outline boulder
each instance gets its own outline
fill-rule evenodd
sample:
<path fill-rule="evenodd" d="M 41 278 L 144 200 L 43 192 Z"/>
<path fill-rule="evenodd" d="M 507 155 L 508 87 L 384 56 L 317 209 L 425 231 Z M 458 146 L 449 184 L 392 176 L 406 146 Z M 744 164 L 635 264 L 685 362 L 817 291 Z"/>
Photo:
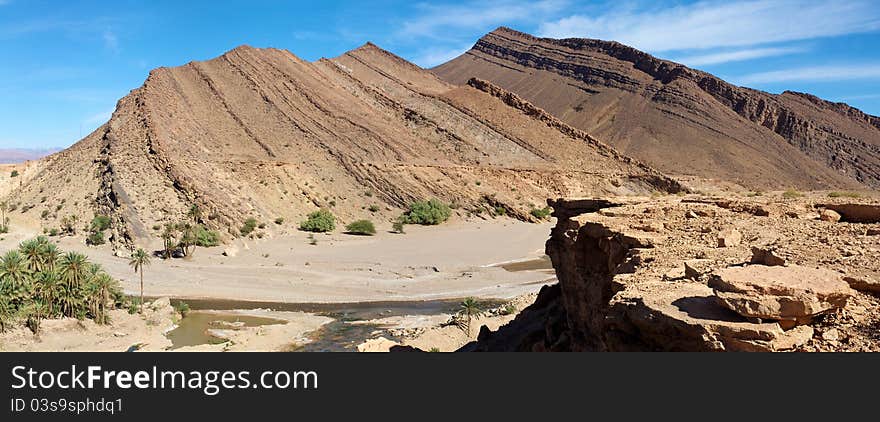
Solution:
<path fill-rule="evenodd" d="M 400 346 L 400 344 L 384 337 L 377 337 L 379 338 L 369 339 L 362 343 L 357 346 L 358 352 L 388 352 L 392 347 L 396 346 Z"/>
<path fill-rule="evenodd" d="M 868 228 L 866 231 L 866 235 L 869 236 L 876 236 L 880 235 L 880 228 Z"/>
<path fill-rule="evenodd" d="M 825 209 L 820 212 L 819 216 L 820 220 L 824 221 L 833 222 L 839 222 L 841 219 L 841 215 L 835 211 L 830 209 Z"/>
<path fill-rule="evenodd" d="M 738 230 L 730 228 L 732 229 L 726 229 L 721 231 L 718 236 L 718 247 L 733 247 L 737 246 L 741 243 L 742 239 L 742 234 Z"/>
<path fill-rule="evenodd" d="M 752 255 L 749 263 L 770 266 L 784 266 L 786 263 L 786 259 L 780 255 L 775 248 L 762 248 L 753 246 L 751 249 Z"/>
<path fill-rule="evenodd" d="M 693 259 L 684 262 L 684 274 L 685 278 L 689 278 L 695 280 L 699 279 L 701 276 L 710 272 L 713 261 L 708 259 Z"/>
<path fill-rule="evenodd" d="M 223 255 L 229 257 L 234 257 L 238 255 L 239 250 L 237 247 L 233 246 L 228 246 L 230 247 L 225 248 L 223 252 Z"/>
<path fill-rule="evenodd" d="M 715 295 L 719 304 L 743 316 L 780 321 L 782 328 L 788 328 L 809 323 L 814 316 L 845 306 L 848 299 L 854 292 L 838 273 L 824 269 L 816 269 L 794 265 L 785 267 L 777 266 L 750 265 L 743 267 L 731 267 L 717 271 L 710 277 L 709 286 L 715 289 Z"/>
<path fill-rule="evenodd" d="M 647 282 L 629 285 L 613 298 L 605 332 L 606 350 L 627 351 L 777 351 L 791 350 L 806 343 L 813 335 L 813 328 L 805 325 L 785 332 L 778 323 L 750 320 L 719 305 L 713 295 L 712 289 L 703 284 L 687 282 L 674 283 L 662 282 Z"/>
<path fill-rule="evenodd" d="M 880 294 L 880 278 L 875 276 L 863 275 L 858 276 L 845 276 L 843 279 L 852 289 L 868 293 L 876 294 Z"/>
<path fill-rule="evenodd" d="M 854 204 L 827 204 L 823 205 L 826 210 L 831 211 L 840 216 L 843 221 L 857 223 L 876 223 L 880 222 L 880 204 Z"/>

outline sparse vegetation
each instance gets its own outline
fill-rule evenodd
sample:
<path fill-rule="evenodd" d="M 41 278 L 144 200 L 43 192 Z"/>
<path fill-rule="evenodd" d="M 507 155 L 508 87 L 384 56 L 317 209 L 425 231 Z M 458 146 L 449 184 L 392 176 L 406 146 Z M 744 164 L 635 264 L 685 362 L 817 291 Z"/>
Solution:
<path fill-rule="evenodd" d="M 427 201 L 417 201 L 410 205 L 409 210 L 401 216 L 404 222 L 408 224 L 435 225 L 445 222 L 451 216 L 451 210 L 449 206 L 436 199 L 432 199 Z"/>
<path fill-rule="evenodd" d="M 175 302 L 174 308 L 176 312 L 180 313 L 182 317 L 185 317 L 188 312 L 190 311 L 190 307 L 186 302 L 180 301 L 176 303 Z"/>
<path fill-rule="evenodd" d="M 279 217 L 275 219 L 274 222 L 277 225 L 282 225 L 284 223 L 285 219 L 283 217 Z"/>
<path fill-rule="evenodd" d="M 148 254 L 144 250 L 139 248 L 133 253 L 129 263 L 133 270 L 140 275 L 140 303 L 139 312 L 143 314 L 144 295 L 143 290 L 144 267 L 150 265 L 150 259 Z"/>
<path fill-rule="evenodd" d="M 244 223 L 244 225 L 239 229 L 241 236 L 246 236 L 253 232 L 256 228 L 258 224 L 256 218 L 248 218 Z"/>
<path fill-rule="evenodd" d="M 500 310 L 500 314 L 503 315 L 511 315 L 516 313 L 516 307 L 513 303 L 507 302 Z"/>
<path fill-rule="evenodd" d="M 542 220 L 547 219 L 550 215 L 553 209 L 548 206 L 540 209 L 536 208 L 533 208 L 530 212 L 531 215 L 537 219 Z"/>
<path fill-rule="evenodd" d="M 405 228 L 404 227 L 406 223 L 404 218 L 401 217 L 394 221 L 394 222 L 392 226 L 392 230 L 397 233 L 402 234 L 406 233 L 405 232 Z"/>
<path fill-rule="evenodd" d="M 507 211 L 506 208 L 505 208 L 501 206 L 497 206 L 499 207 L 495 207 L 494 211 L 496 215 L 502 216 L 506 215 Z"/>
<path fill-rule="evenodd" d="M 307 217 L 307 219 L 300 224 L 300 229 L 304 231 L 315 232 L 328 232 L 335 229 L 335 216 L 327 210 L 322 209 L 311 213 Z"/>
<path fill-rule="evenodd" d="M 458 314 L 462 319 L 463 325 L 463 329 L 470 337 L 471 329 L 472 319 L 480 316 L 484 314 L 484 312 L 477 301 L 472 296 L 463 300 L 460 305 Z"/>
<path fill-rule="evenodd" d="M 93 246 L 99 246 L 105 244 L 104 232 L 99 231 L 90 233 L 86 240 L 86 244 Z"/>
<path fill-rule="evenodd" d="M 200 247 L 214 247 L 220 245 L 220 235 L 217 231 L 210 230 L 201 225 L 197 225 L 195 231 L 196 245 Z"/>
<path fill-rule="evenodd" d="M 782 193 L 783 198 L 790 199 L 802 197 L 804 196 L 803 194 L 795 190 L 788 190 Z"/>
<path fill-rule="evenodd" d="M 17 177 L 19 176 L 19 172 L 16 170 L 12 170 L 10 177 L 13 178 Z"/>
<path fill-rule="evenodd" d="M 369 206 L 368 210 L 373 213 L 378 212 L 380 209 L 381 208 L 377 205 L 374 204 Z"/>
<path fill-rule="evenodd" d="M 346 226 L 347 232 L 351 234 L 363 235 L 367 235 L 371 236 L 375 234 L 376 230 L 374 224 L 370 220 L 362 219 L 353 222 Z"/>
<path fill-rule="evenodd" d="M 100 215 L 95 215 L 90 225 L 90 230 L 94 232 L 95 231 L 103 231 L 109 229 L 111 225 L 111 221 L 108 216 Z"/>
<path fill-rule="evenodd" d="M 100 265 L 89 262 L 85 255 L 73 252 L 63 253 L 44 236 L 21 243 L 18 249 L 9 251 L 0 258 L 0 331 L 4 331 L 19 321 L 35 333 L 39 332 L 42 319 L 63 317 L 89 318 L 100 324 L 109 323 L 108 310 L 125 300 L 118 282 L 107 274 Z"/>

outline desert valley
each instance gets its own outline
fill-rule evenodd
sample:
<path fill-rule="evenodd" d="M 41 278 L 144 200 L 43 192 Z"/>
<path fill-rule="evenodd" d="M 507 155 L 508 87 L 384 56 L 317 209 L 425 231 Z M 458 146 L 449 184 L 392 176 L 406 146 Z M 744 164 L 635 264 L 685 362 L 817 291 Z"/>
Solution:
<path fill-rule="evenodd" d="M 239 46 L 214 59 L 152 70 L 144 83 L 119 101 L 109 121 L 71 147 L 42 158 L 0 165 L 0 351 L 29 351 L 763 351 L 880 351 L 880 117 L 803 93 L 772 94 L 733 85 L 717 77 L 607 40 L 539 38 L 504 27 L 485 35 L 467 53 L 432 69 L 423 69 L 371 43 L 336 57 L 307 62 L 287 50 Z"/>

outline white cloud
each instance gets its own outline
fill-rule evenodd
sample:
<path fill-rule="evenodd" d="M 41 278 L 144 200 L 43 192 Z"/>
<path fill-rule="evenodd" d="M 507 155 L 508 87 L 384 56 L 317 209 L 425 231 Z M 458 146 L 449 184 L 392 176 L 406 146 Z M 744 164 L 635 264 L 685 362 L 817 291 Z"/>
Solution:
<path fill-rule="evenodd" d="M 440 4 L 422 4 L 418 5 L 420 12 L 417 17 L 404 22 L 397 36 L 402 37 L 417 37 L 446 38 L 455 37 L 455 30 L 466 29 L 471 29 L 475 30 L 492 27 L 516 21 L 530 21 L 535 22 L 547 18 L 552 14 L 561 10 L 569 3 L 565 0 L 513 1 L 507 0 L 493 2 L 489 4 L 479 1 L 456 5 Z"/>
<path fill-rule="evenodd" d="M 420 66 L 426 68 L 437 66 L 461 55 L 470 49 L 470 44 L 459 48 L 443 49 L 430 49 L 421 51 L 418 55 L 412 58 L 411 61 Z"/>
<path fill-rule="evenodd" d="M 543 36 L 556 38 L 581 37 L 615 40 L 640 49 L 654 52 L 725 47 L 738 47 L 785 42 L 868 32 L 880 29 L 880 9 L 873 0 L 833 1 L 809 0 L 759 0 L 728 2 L 714 0 L 679 6 L 646 8 L 620 7 L 601 15 L 574 15 L 541 24 L 537 33 Z"/>
<path fill-rule="evenodd" d="M 831 81 L 876 79 L 880 78 L 880 63 L 871 63 L 869 64 L 861 64 L 834 66 L 823 66 L 796 68 L 754 73 L 741 76 L 737 78 L 733 78 L 733 82 L 740 85 L 756 85 L 783 82 L 804 81 L 818 82 Z"/>
<path fill-rule="evenodd" d="M 700 66 L 751 60 L 761 58 L 784 55 L 800 53 L 807 51 L 807 49 L 800 47 L 779 47 L 775 48 L 758 48 L 738 50 L 725 52 L 679 57 L 671 60 L 690 66 Z"/>
<path fill-rule="evenodd" d="M 114 52 L 119 52 L 119 41 L 117 35 L 113 32 L 107 29 L 102 35 L 105 47 L 110 50 Z"/>

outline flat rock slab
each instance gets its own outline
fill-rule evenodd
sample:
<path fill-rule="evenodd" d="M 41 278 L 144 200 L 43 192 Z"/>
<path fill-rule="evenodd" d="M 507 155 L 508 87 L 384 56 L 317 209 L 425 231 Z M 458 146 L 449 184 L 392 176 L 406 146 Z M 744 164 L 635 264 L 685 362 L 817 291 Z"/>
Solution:
<path fill-rule="evenodd" d="M 757 322 L 744 317 L 718 304 L 712 289 L 704 284 L 689 282 L 649 282 L 631 284 L 615 296 L 611 303 L 608 334 L 611 350 L 713 351 L 779 351 L 790 350 L 806 343 L 814 335 L 811 326 L 802 326 L 786 331 L 776 322 Z M 637 336 L 641 344 L 636 347 L 627 343 Z"/>
<path fill-rule="evenodd" d="M 880 205 L 876 204 L 824 204 L 823 207 L 829 210 L 833 210 L 841 217 L 841 221 L 857 223 L 875 223 L 880 222 Z"/>
<path fill-rule="evenodd" d="M 836 272 L 824 269 L 816 269 L 794 265 L 784 267 L 780 266 L 751 265 L 743 267 L 731 267 L 713 272 L 708 285 L 713 288 L 719 304 L 743 316 L 774 320 L 778 320 L 784 328 L 809 323 L 813 316 L 835 309 L 844 307 L 848 298 L 854 293 L 847 282 Z"/>

